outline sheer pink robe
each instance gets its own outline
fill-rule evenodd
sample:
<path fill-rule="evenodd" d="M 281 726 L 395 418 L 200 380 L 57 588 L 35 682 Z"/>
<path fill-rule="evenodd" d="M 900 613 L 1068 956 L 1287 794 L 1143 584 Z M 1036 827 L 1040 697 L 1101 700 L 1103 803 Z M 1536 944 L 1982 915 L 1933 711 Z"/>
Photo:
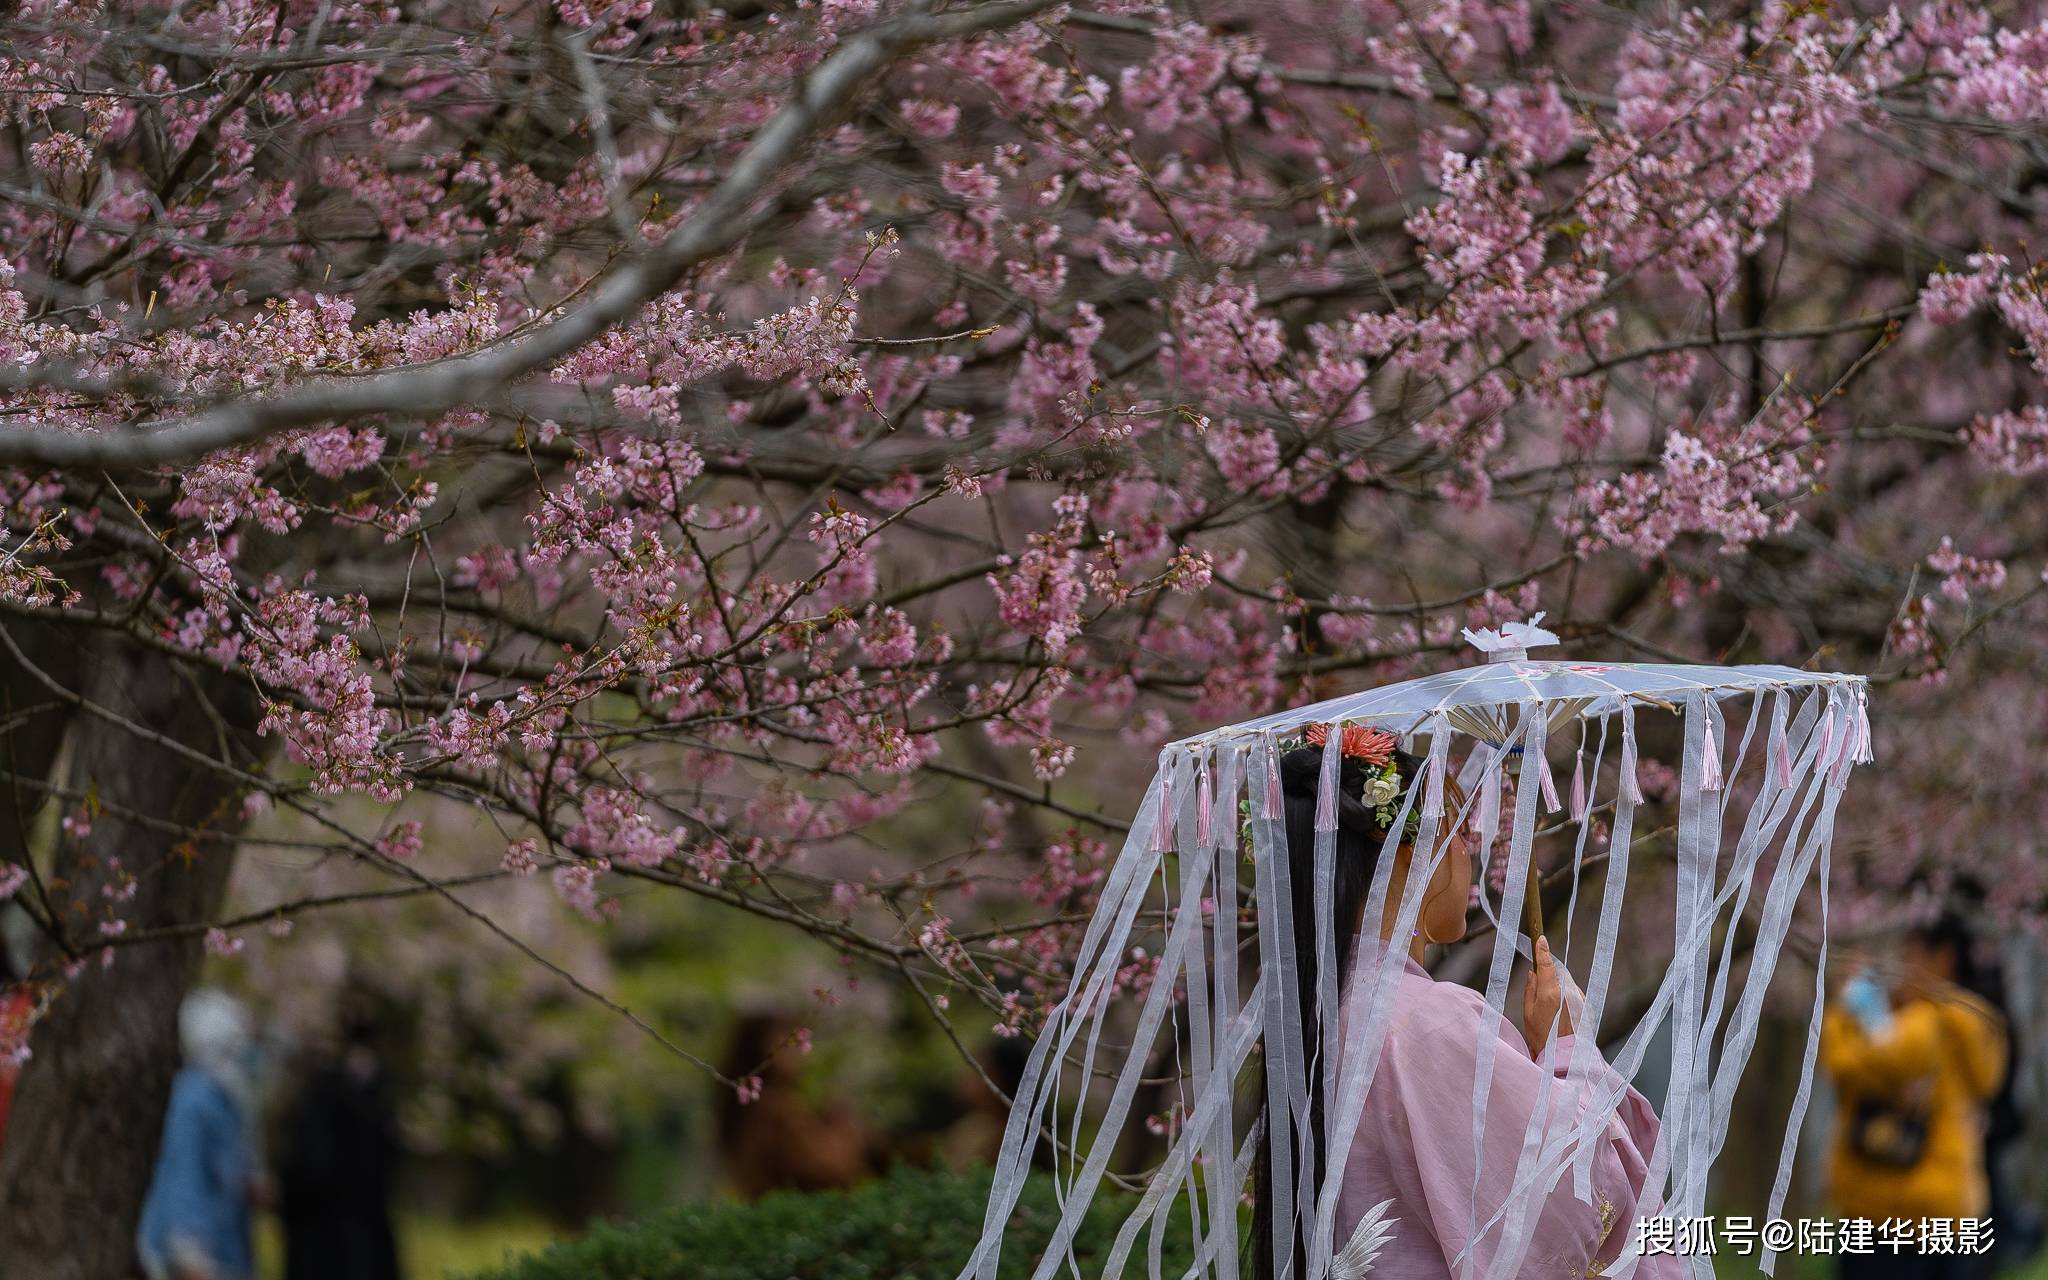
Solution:
<path fill-rule="evenodd" d="M 1473 1091 L 1481 1035 L 1497 1036 L 1486 1112 L 1472 1277 L 1492 1277 L 1505 1222 L 1484 1229 L 1513 1184 L 1524 1138 L 1546 1071 L 1531 1058 L 1522 1035 L 1471 989 L 1436 981 L 1410 959 L 1396 987 L 1397 1002 L 1340 1188 L 1334 1247 L 1342 1249 L 1363 1214 L 1386 1199 L 1396 1223 L 1371 1272 L 1371 1280 L 1442 1280 L 1459 1275 L 1473 1213 Z M 1523 1232 L 1528 1243 L 1514 1276 L 1528 1280 L 1579 1280 L 1596 1274 L 1626 1246 L 1660 1121 L 1641 1093 L 1627 1087 L 1616 1114 L 1594 1138 L 1590 1205 L 1576 1198 L 1570 1162 L 1540 1197 L 1527 1192 Z M 1623 1086 L 1619 1076 L 1596 1054 L 1591 1069 L 1566 1078 L 1574 1037 L 1561 1037 L 1553 1053 L 1555 1074 L 1546 1103 L 1548 1133 L 1567 1131 L 1600 1098 Z M 1674 1280 L 1684 1274 L 1679 1258 L 1646 1255 L 1633 1273 L 1644 1280 Z M 1362 953 L 1359 970 L 1370 978 L 1377 955 Z"/>

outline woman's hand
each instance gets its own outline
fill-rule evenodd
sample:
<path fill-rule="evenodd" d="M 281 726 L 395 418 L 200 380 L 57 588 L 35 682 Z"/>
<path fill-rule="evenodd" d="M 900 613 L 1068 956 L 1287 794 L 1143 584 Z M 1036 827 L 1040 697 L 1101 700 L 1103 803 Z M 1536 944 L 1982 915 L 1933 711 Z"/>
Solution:
<path fill-rule="evenodd" d="M 1538 1055 L 1547 1041 L 1554 1019 L 1560 1036 L 1572 1034 L 1573 1028 L 1569 1014 L 1564 1010 L 1561 986 L 1557 968 L 1546 937 L 1538 935 L 1535 941 L 1534 966 L 1524 989 L 1523 1014 L 1523 1031 L 1532 1057 Z"/>

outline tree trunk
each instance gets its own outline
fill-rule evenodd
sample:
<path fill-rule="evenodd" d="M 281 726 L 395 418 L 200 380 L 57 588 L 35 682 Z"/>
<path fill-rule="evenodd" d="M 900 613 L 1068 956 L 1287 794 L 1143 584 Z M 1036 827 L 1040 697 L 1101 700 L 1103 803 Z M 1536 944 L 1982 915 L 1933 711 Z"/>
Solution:
<path fill-rule="evenodd" d="M 34 956 L 34 976 L 57 991 L 47 1016 L 35 1027 L 0 1160 L 0 1253 L 8 1273 L 62 1280 L 119 1280 L 134 1273 L 134 1229 L 151 1176 L 171 1081 L 179 1062 L 175 1015 L 203 960 L 203 940 L 197 934 L 115 948 L 104 965 L 103 924 L 117 917 L 131 934 L 213 919 L 224 897 L 242 817 L 241 789 L 233 779 L 136 730 L 140 729 L 245 769 L 257 757 L 256 704 L 248 689 L 217 672 L 199 671 L 114 633 L 9 628 L 39 671 L 72 692 L 61 775 L 49 734 L 6 733 L 22 777 L 40 776 L 93 799 L 62 799 L 65 812 L 99 806 L 90 833 L 82 841 L 63 835 L 43 865 L 50 924 Z M 13 822 L 0 834 L 0 857 L 23 859 L 29 834 L 21 805 L 11 805 Z M 11 696 L 65 701 L 33 672 L 9 671 L 6 681 Z M 102 892 L 133 876 L 133 897 Z"/>

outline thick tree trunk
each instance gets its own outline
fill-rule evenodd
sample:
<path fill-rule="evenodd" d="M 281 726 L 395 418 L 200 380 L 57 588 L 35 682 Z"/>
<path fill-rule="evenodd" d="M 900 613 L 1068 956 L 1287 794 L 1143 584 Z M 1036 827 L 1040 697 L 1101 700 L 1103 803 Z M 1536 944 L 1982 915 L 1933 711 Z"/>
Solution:
<path fill-rule="evenodd" d="M 33 826 L 47 799 L 46 787 L 74 709 L 72 703 L 39 680 L 8 651 L 0 649 L 0 865 L 28 866 Z M 42 674 L 68 690 L 76 686 L 78 650 L 70 635 L 61 628 L 8 628 L 8 636 Z M 48 919 L 50 908 L 46 885 L 34 880 L 17 893 L 13 902 L 37 920 Z"/>
<path fill-rule="evenodd" d="M 119 1280 L 132 1274 L 134 1229 L 152 1171 L 170 1083 L 179 1063 L 175 1012 L 202 964 L 204 940 L 195 934 L 114 949 L 110 965 L 99 955 L 103 924 L 118 917 L 132 934 L 212 919 L 221 903 L 233 861 L 232 837 L 241 823 L 241 789 L 232 779 L 147 736 L 151 733 L 244 768 L 256 757 L 255 703 L 247 688 L 110 633 L 12 632 L 35 664 L 89 705 L 71 704 L 60 785 L 96 798 L 99 811 L 84 841 L 61 837 L 44 878 L 58 938 L 44 937 L 35 958 L 37 975 L 58 989 L 49 1014 L 35 1029 L 0 1159 L 0 1254 L 6 1274 L 61 1280 Z M 10 734 L 24 776 L 57 775 L 49 734 Z M 11 696 L 47 700 L 52 692 L 31 673 L 9 671 L 6 681 Z M 0 857 L 25 855 L 26 825 L 16 820 L 0 836 Z M 133 897 L 102 892 L 133 876 Z"/>

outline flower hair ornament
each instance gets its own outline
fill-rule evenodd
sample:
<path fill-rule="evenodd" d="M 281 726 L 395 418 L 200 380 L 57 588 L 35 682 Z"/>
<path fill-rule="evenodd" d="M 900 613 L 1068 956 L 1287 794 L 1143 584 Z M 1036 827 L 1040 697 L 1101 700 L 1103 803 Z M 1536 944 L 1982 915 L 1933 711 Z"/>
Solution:
<path fill-rule="evenodd" d="M 1364 777 L 1359 798 L 1362 804 L 1373 812 L 1376 823 L 1382 831 L 1390 829 L 1400 813 L 1402 795 L 1411 779 L 1403 776 L 1395 735 L 1384 730 L 1362 725 L 1347 725 L 1342 729 L 1339 747 L 1343 759 L 1356 762 Z M 1315 748 L 1325 748 L 1332 727 L 1325 723 L 1311 723 L 1303 729 L 1304 745 Z M 1404 829 L 1411 837 L 1419 830 L 1421 814 L 1419 804 L 1410 807 Z"/>

